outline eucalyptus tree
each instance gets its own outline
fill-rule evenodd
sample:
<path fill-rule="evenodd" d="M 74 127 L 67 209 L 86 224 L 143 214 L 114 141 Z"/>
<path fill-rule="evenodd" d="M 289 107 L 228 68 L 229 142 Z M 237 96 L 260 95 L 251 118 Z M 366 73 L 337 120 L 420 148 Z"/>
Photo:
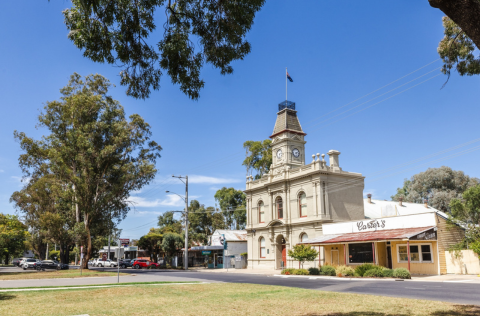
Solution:
<path fill-rule="evenodd" d="M 409 179 L 405 179 L 403 187 L 397 189 L 397 193 L 391 197 L 393 201 L 402 198 L 404 202 L 423 203 L 424 199 L 428 199 L 428 204 L 433 207 L 444 212 L 450 212 L 450 201 L 453 199 L 458 199 L 462 197 L 462 193 L 469 188 L 478 185 L 479 179 L 470 177 L 462 171 L 456 171 L 447 166 L 443 166 L 439 168 L 430 168 L 425 171 L 414 175 Z"/>
<path fill-rule="evenodd" d="M 254 178 L 259 179 L 263 175 L 269 172 L 272 161 L 272 152 L 271 145 L 272 141 L 269 139 L 261 141 L 248 141 L 244 142 L 243 147 L 246 151 L 246 157 L 242 164 L 247 167 L 247 174 L 252 169 L 257 172 Z"/>
<path fill-rule="evenodd" d="M 141 188 L 153 180 L 156 172 L 155 163 L 160 156 L 161 146 L 151 139 L 150 125 L 137 114 L 132 114 L 127 120 L 123 107 L 107 93 L 111 83 L 101 75 L 90 75 L 84 78 L 75 72 L 71 77 L 68 85 L 60 90 L 62 95 L 60 100 L 47 102 L 39 117 L 39 126 L 50 132 L 39 140 L 28 137 L 25 133 L 15 131 L 15 137 L 24 153 L 20 155 L 19 164 L 25 177 L 35 177 L 46 170 L 55 176 L 58 181 L 65 184 L 63 188 L 71 197 L 72 206 L 70 210 L 75 218 L 75 231 L 81 244 L 85 245 L 86 253 L 84 268 L 88 268 L 87 263 L 93 252 L 91 236 L 108 235 L 114 223 L 118 223 L 125 218 L 130 208 L 129 201 L 130 193 Z"/>
<path fill-rule="evenodd" d="M 246 225 L 246 197 L 242 190 L 237 190 L 232 187 L 231 188 L 223 187 L 215 193 L 214 198 L 218 201 L 225 218 L 226 226 L 231 227 L 235 221 L 235 230 L 244 229 Z"/>
<path fill-rule="evenodd" d="M 205 85 L 200 75 L 201 69 L 206 62 L 219 69 L 222 75 L 233 73 L 232 61 L 241 60 L 251 51 L 251 44 L 244 38 L 252 26 L 256 14 L 264 4 L 266 0 L 251 0 L 233 1 L 209 0 L 72 0 L 72 6 L 63 12 L 65 23 L 70 32 L 68 36 L 75 46 L 83 51 L 84 56 L 96 62 L 118 65 L 121 69 L 121 84 L 127 86 L 127 94 L 137 98 L 147 98 L 152 89 L 159 90 L 161 77 L 165 71 L 174 84 L 179 84 L 182 92 L 193 99 L 198 99 L 200 90 Z M 155 29 L 163 22 L 163 33 Z M 165 19 L 159 15 L 163 10 Z"/>
<path fill-rule="evenodd" d="M 18 217 L 15 215 L 4 214 L 0 213 L 0 258 L 3 258 L 5 264 L 8 264 L 10 258 L 18 255 L 22 255 L 27 248 L 27 242 L 29 234 L 26 225 L 20 221 Z"/>

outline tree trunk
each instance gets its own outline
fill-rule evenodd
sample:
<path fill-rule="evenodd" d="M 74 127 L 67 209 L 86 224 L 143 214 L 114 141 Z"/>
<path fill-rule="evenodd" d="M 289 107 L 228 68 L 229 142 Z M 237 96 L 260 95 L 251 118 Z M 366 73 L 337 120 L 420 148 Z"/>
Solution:
<path fill-rule="evenodd" d="M 5 264 L 8 264 L 10 257 L 9 253 L 7 253 L 9 252 L 5 253 Z"/>
<path fill-rule="evenodd" d="M 429 4 L 433 7 L 439 9 L 455 22 L 475 44 L 479 50 L 480 48 L 480 0 L 429 0 Z"/>
<path fill-rule="evenodd" d="M 89 223 L 89 218 L 88 214 L 85 214 L 85 218 L 84 221 L 85 225 L 85 229 L 87 233 L 87 238 L 86 242 L 87 242 L 86 250 L 87 250 L 84 256 L 84 258 L 82 264 L 82 268 L 84 269 L 88 269 L 88 262 L 92 256 L 93 250 L 91 240 L 91 235 Z"/>

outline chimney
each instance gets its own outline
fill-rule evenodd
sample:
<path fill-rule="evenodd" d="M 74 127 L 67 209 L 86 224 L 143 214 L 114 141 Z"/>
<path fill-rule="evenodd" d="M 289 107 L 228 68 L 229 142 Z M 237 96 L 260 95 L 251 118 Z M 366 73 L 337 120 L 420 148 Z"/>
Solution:
<path fill-rule="evenodd" d="M 368 202 L 370 204 L 372 204 L 371 197 L 372 199 L 372 194 L 368 193 L 370 194 L 367 194 Z"/>
<path fill-rule="evenodd" d="M 327 154 L 329 155 L 330 167 L 334 172 L 338 172 L 342 170 L 339 166 L 339 158 L 340 152 L 336 150 L 330 150 Z"/>
<path fill-rule="evenodd" d="M 403 199 L 403 197 L 399 197 L 398 202 L 399 200 L 399 206 L 404 206 L 402 205 Z"/>
<path fill-rule="evenodd" d="M 424 199 L 424 204 L 425 208 L 428 208 L 428 199 Z"/>

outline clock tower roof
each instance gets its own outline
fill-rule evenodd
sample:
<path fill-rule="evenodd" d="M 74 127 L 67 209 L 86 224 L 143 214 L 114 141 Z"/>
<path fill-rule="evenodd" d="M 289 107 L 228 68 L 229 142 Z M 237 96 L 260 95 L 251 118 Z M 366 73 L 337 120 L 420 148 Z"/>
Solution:
<path fill-rule="evenodd" d="M 302 135 L 307 135 L 303 131 L 300 123 L 297 116 L 297 112 L 295 109 L 295 103 L 291 101 L 284 101 L 279 104 L 279 110 L 277 113 L 277 117 L 273 133 L 270 137 L 271 138 L 283 132 L 289 131 L 295 133 Z"/>

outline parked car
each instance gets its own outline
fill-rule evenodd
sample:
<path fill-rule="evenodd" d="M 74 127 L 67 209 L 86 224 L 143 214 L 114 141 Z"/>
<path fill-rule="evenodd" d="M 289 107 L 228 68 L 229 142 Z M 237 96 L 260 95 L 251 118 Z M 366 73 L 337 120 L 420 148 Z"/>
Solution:
<path fill-rule="evenodd" d="M 97 264 L 98 267 L 117 267 L 118 263 L 115 261 L 108 259 L 105 261 L 98 261 Z"/>
<path fill-rule="evenodd" d="M 148 260 L 142 259 L 138 259 L 140 260 L 136 260 L 133 264 L 133 268 L 137 269 L 146 268 L 157 268 L 160 266 L 156 263 L 152 262 Z"/>
<path fill-rule="evenodd" d="M 37 263 L 36 266 L 37 271 L 44 271 L 47 269 L 57 269 L 55 270 L 69 269 L 69 265 L 67 264 L 63 264 L 55 260 L 45 260 Z"/>
<path fill-rule="evenodd" d="M 121 268 L 125 268 L 132 267 L 134 262 L 132 259 L 124 259 L 119 261 L 121 262 L 119 263 Z"/>
<path fill-rule="evenodd" d="M 30 268 L 35 269 L 36 269 L 36 265 L 41 261 L 37 259 L 33 259 L 29 258 L 22 261 L 22 266 L 23 270 L 26 270 Z"/>
<path fill-rule="evenodd" d="M 14 266 L 21 267 L 22 267 L 23 263 L 24 260 L 29 259 L 31 258 L 21 257 L 23 258 L 14 258 L 12 262 Z"/>

